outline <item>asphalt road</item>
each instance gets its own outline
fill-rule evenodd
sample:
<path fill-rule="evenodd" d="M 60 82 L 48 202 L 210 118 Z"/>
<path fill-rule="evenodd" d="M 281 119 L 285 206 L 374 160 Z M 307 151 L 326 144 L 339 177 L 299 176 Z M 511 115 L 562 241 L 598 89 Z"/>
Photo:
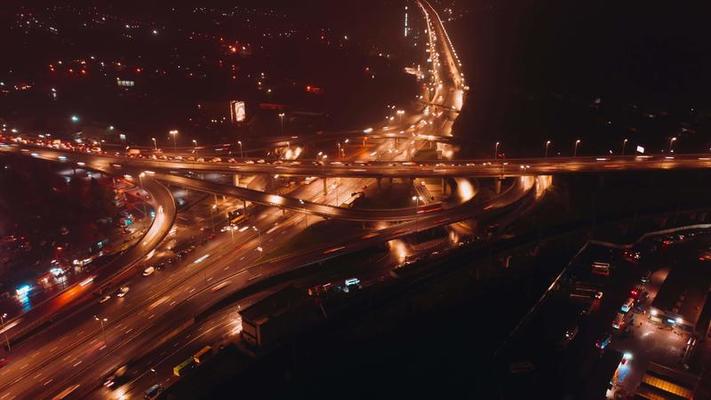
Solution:
<path fill-rule="evenodd" d="M 81 282 L 71 286 L 56 296 L 34 307 L 30 311 L 5 321 L 8 329 L 4 332 L 13 343 L 31 334 L 48 323 L 62 323 L 75 314 L 77 308 L 81 308 L 94 299 L 93 293 L 105 287 L 110 287 L 130 275 L 136 273 L 135 266 L 160 244 L 172 227 L 177 211 L 172 194 L 166 187 L 157 181 L 149 178 L 143 181 L 143 187 L 150 195 L 149 203 L 154 208 L 156 215 L 150 227 L 138 243 L 117 256 L 110 262 L 92 275 Z"/>

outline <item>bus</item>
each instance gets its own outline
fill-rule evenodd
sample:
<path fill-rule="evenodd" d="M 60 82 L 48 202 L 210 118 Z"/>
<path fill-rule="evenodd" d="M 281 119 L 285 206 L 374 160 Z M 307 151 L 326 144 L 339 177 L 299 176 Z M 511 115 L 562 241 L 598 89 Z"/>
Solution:
<path fill-rule="evenodd" d="M 191 355 L 191 357 L 185 360 L 181 363 L 173 368 L 173 374 L 178 377 L 179 377 L 195 367 L 195 361 L 193 357 Z"/>

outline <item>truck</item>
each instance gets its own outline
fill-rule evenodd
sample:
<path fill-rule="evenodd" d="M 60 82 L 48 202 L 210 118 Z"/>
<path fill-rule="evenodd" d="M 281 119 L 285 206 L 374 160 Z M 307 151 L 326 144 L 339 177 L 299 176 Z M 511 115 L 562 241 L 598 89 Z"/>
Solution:
<path fill-rule="evenodd" d="M 212 352 L 212 347 L 208 345 L 204 347 L 199 351 L 193 355 L 193 359 L 195 363 L 199 365 L 201 363 L 208 357 L 209 357 Z"/>

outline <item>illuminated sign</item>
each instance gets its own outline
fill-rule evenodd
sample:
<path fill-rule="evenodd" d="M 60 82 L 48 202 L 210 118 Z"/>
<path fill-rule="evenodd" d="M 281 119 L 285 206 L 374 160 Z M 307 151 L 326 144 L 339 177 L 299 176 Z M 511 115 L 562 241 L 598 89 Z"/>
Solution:
<path fill-rule="evenodd" d="M 641 146 L 637 146 L 636 149 L 637 152 L 641 154 L 644 154 L 645 152 L 645 148 Z"/>
<path fill-rule="evenodd" d="M 234 100 L 230 102 L 230 116 L 233 123 L 243 122 L 246 118 L 246 112 L 245 103 L 242 101 L 236 101 Z"/>
<path fill-rule="evenodd" d="M 117 85 L 120 87 L 134 87 L 135 85 L 135 81 L 125 80 L 118 80 L 117 78 Z"/>

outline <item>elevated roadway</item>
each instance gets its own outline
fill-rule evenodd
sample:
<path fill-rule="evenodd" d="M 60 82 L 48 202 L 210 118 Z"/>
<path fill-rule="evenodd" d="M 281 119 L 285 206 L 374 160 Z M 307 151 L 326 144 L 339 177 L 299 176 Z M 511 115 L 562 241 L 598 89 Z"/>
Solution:
<path fill-rule="evenodd" d="M 109 170 L 118 175 L 123 168 L 157 171 L 167 171 L 205 173 L 242 174 L 246 175 L 263 174 L 290 176 L 373 178 L 458 177 L 512 177 L 536 175 L 552 175 L 582 173 L 603 173 L 607 172 L 685 169 L 711 169 L 711 154 L 642 155 L 529 158 L 500 160 L 486 159 L 443 161 L 408 161 L 324 162 L 312 160 L 287 161 L 245 160 L 226 162 L 171 160 L 155 160 L 144 158 L 131 158 L 119 155 L 84 153 L 18 145 L 0 145 L 0 151 L 18 152 L 33 157 L 70 163 L 80 163 L 94 169 Z"/>

